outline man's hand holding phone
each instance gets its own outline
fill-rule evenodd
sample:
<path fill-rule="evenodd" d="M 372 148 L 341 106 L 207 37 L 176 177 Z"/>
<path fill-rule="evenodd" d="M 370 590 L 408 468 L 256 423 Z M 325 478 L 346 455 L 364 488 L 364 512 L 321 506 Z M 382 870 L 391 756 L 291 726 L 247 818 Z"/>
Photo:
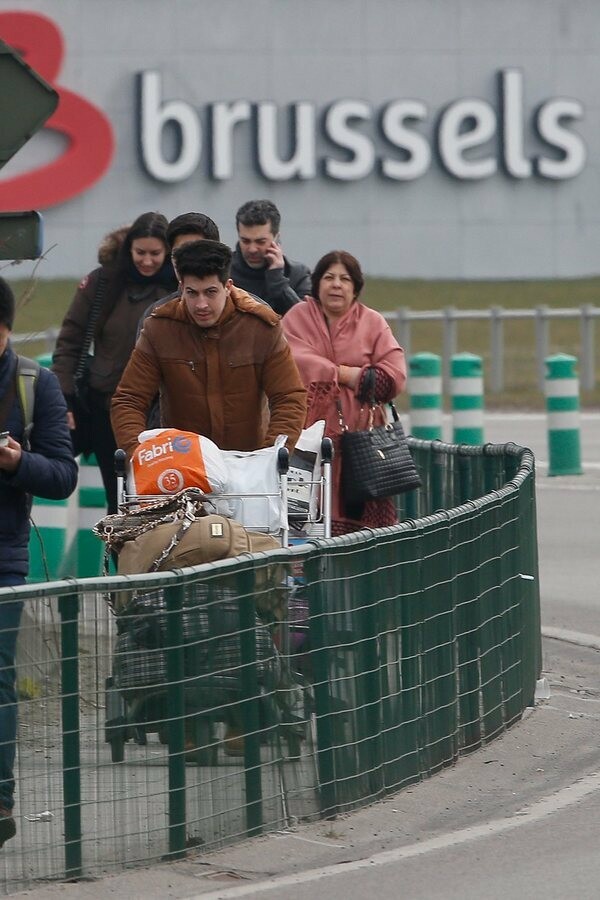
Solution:
<path fill-rule="evenodd" d="M 0 435 L 0 470 L 10 473 L 15 472 L 18 468 L 22 452 L 20 444 L 11 437 L 8 433 L 5 432 Z"/>
<path fill-rule="evenodd" d="M 266 250 L 265 253 L 265 258 L 268 269 L 284 269 L 284 258 L 282 248 L 277 240 L 273 240 Z"/>

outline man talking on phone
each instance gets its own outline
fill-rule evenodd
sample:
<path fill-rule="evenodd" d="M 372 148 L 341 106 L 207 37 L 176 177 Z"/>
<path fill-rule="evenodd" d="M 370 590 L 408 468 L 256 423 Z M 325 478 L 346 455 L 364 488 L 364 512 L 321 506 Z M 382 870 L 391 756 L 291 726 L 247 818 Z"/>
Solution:
<path fill-rule="evenodd" d="M 280 214 L 275 204 L 268 200 L 253 200 L 245 203 L 237 210 L 236 219 L 238 243 L 234 252 L 231 267 L 231 277 L 235 285 L 265 301 L 281 317 L 294 305 L 302 300 L 311 290 L 310 270 L 302 263 L 293 261 L 285 256 L 279 242 Z"/>

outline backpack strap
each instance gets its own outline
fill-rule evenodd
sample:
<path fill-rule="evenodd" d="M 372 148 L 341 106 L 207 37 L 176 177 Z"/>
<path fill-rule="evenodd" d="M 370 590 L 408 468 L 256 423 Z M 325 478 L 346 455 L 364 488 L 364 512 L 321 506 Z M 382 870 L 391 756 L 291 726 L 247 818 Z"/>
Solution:
<path fill-rule="evenodd" d="M 30 450 L 30 437 L 33 426 L 33 421 L 35 402 L 35 389 L 41 365 L 36 361 L 19 355 L 17 359 L 16 378 L 18 397 L 23 417 L 24 427 L 22 445 L 25 450 Z"/>

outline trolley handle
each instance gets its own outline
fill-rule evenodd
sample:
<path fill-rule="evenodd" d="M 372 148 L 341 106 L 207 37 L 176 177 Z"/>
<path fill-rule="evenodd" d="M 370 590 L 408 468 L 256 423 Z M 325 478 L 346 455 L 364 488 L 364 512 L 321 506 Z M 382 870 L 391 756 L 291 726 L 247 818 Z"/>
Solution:
<path fill-rule="evenodd" d="M 118 477 L 124 477 L 125 475 L 126 455 L 125 451 L 121 449 L 117 449 L 114 454 L 114 461 L 115 475 Z"/>
<path fill-rule="evenodd" d="M 331 463 L 333 459 L 333 443 L 331 438 L 327 437 L 322 439 L 321 446 L 321 458 L 323 463 Z"/>
<path fill-rule="evenodd" d="M 285 447 L 281 447 L 278 452 L 277 461 L 277 470 L 279 475 L 284 475 L 288 473 L 289 467 L 289 450 Z"/>

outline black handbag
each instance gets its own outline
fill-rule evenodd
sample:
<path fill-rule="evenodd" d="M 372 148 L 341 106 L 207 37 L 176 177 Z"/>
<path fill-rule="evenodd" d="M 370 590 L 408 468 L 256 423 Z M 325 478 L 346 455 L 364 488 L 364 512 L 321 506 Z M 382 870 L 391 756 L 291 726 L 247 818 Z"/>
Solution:
<path fill-rule="evenodd" d="M 82 454 L 86 457 L 94 451 L 93 418 L 93 412 L 90 405 L 89 388 L 89 370 L 92 357 L 89 352 L 94 336 L 95 328 L 104 302 L 107 280 L 106 275 L 102 272 L 99 277 L 93 302 L 91 306 L 83 342 L 74 376 L 74 382 L 75 392 L 72 403 L 72 409 L 75 421 L 75 429 L 71 431 L 71 437 L 74 456 Z"/>
<path fill-rule="evenodd" d="M 421 487 L 422 483 L 408 446 L 401 422 L 394 404 L 390 402 L 393 422 L 381 426 L 373 427 L 374 410 L 377 405 L 372 398 L 370 406 L 369 426 L 366 431 L 349 431 L 344 424 L 339 403 L 340 424 L 343 428 L 341 439 L 342 491 L 346 507 L 355 509 L 369 500 L 401 494 Z"/>

